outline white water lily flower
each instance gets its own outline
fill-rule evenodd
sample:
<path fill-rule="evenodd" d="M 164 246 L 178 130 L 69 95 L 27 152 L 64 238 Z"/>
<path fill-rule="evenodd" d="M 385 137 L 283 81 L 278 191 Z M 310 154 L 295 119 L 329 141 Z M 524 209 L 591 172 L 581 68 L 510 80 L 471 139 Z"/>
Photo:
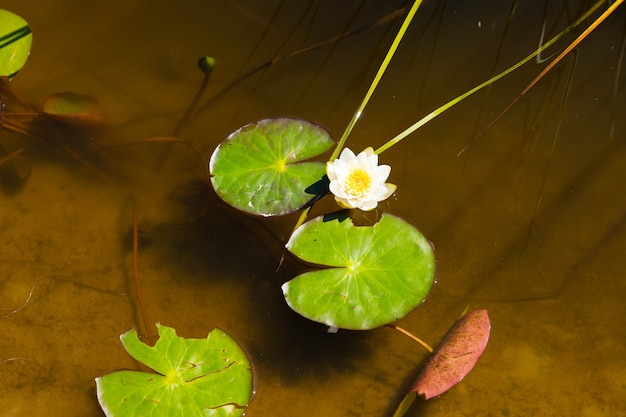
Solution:
<path fill-rule="evenodd" d="M 369 147 L 356 156 L 349 148 L 344 148 L 338 159 L 327 163 L 327 175 L 330 181 L 329 187 L 339 205 L 344 208 L 357 208 L 365 211 L 369 211 L 377 207 L 379 201 L 385 200 L 395 192 L 397 186 L 385 182 L 390 175 L 391 169 L 389 165 L 378 165 L 378 156 L 374 152 L 373 148 Z"/>

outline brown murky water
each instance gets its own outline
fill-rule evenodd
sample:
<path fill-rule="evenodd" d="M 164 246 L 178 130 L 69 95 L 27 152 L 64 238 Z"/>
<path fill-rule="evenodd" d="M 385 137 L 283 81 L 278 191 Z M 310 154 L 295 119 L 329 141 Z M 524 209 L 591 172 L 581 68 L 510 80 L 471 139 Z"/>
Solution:
<path fill-rule="evenodd" d="M 257 220 L 241 216 L 218 201 L 205 187 L 206 161 L 217 143 L 239 126 L 265 117 L 296 116 L 324 124 L 338 137 L 355 110 L 400 22 L 398 18 L 320 49 L 278 62 L 244 81 L 213 103 L 207 104 L 179 136 L 203 154 L 188 146 L 151 142 L 109 149 L 103 169 L 116 175 L 110 182 L 100 179 L 73 158 L 31 140 L 0 131 L 0 144 L 10 151 L 32 144 L 23 155 L 31 164 L 32 174 L 22 189 L 0 195 L 0 408 L 2 416 L 102 416 L 95 395 L 94 377 L 134 365 L 117 338 L 131 326 L 144 330 L 133 280 L 131 230 L 135 200 L 141 232 L 139 264 L 148 319 L 176 328 L 183 337 L 203 337 L 217 325 L 243 344 L 253 362 L 257 393 L 246 414 L 253 417 L 332 416 L 390 416 L 425 356 L 418 346 L 388 329 L 327 334 L 324 327 L 303 319 L 285 305 L 279 286 L 294 274 L 293 264 L 275 273 L 284 240 L 296 219 Z M 475 370 L 463 382 L 440 398 L 414 405 L 408 416 L 616 416 L 626 400 L 625 298 L 624 255 L 626 248 L 626 128 L 623 117 L 626 100 L 622 61 L 626 14 L 621 9 L 483 135 L 475 137 L 544 67 L 533 62 L 431 122 L 380 158 L 393 166 L 391 180 L 398 185 L 397 197 L 380 207 L 413 222 L 435 244 L 439 279 L 426 302 L 400 323 L 434 345 L 466 306 L 489 309 L 493 326 L 490 344 Z M 103 104 L 112 127 L 105 136 L 87 139 L 103 147 L 170 135 L 202 80 L 194 61 L 208 53 L 219 62 L 206 94 L 208 98 L 242 72 L 281 55 L 373 22 L 406 5 L 400 1 L 307 2 L 295 1 L 11 1 L 1 6 L 27 18 L 35 35 L 31 58 L 11 85 L 27 99 L 38 104 L 50 93 L 69 90 L 93 95 Z M 453 1 L 425 3 L 348 144 L 354 149 L 380 145 L 430 111 L 528 55 L 539 44 L 544 20 L 547 37 L 555 34 L 589 6 L 586 2 L 485 3 L 479 7 Z"/>

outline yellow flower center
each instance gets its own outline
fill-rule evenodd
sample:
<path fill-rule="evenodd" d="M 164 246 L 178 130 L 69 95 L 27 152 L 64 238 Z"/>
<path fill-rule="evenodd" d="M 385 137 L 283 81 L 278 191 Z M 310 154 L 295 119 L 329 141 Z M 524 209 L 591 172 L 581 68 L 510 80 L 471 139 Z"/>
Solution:
<path fill-rule="evenodd" d="M 346 179 L 344 186 L 347 193 L 354 196 L 358 196 L 363 194 L 369 190 L 372 181 L 369 175 L 365 170 L 360 169 L 352 170 Z"/>

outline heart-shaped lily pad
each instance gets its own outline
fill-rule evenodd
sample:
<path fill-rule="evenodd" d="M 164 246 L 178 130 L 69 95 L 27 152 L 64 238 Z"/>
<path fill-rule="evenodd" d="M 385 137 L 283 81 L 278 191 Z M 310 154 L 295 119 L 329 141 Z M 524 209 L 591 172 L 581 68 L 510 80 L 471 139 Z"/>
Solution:
<path fill-rule="evenodd" d="M 131 356 L 154 370 L 157 374 L 134 371 L 117 371 L 96 379 L 98 400 L 107 417 L 142 416 L 146 417 L 169 416 L 217 416 L 222 417 L 241 416 L 250 398 L 252 389 L 252 376 L 250 364 L 244 352 L 232 338 L 218 328 L 211 331 L 206 339 L 185 339 L 177 336 L 174 329 L 164 326 L 158 325 L 159 339 L 153 348 L 140 341 L 135 331 L 131 330 L 120 337 L 125 348 Z"/>
<path fill-rule="evenodd" d="M 0 9 L 0 76 L 6 76 L 10 78 L 16 74 L 24 65 L 29 55 L 32 42 L 32 33 L 26 21 L 19 16 L 9 11 Z"/>
<path fill-rule="evenodd" d="M 381 220 L 372 226 L 355 226 L 350 219 L 342 220 L 318 217 L 300 226 L 293 234 L 286 246 L 290 252 L 307 262 L 332 267 L 327 269 L 307 272 L 284 284 L 282 288 L 286 301 L 293 310 L 312 320 L 333 327 L 351 329 L 370 329 L 389 323 L 405 316 L 425 299 L 434 281 L 435 273 L 434 255 L 430 243 L 415 227 L 403 220 L 390 214 L 383 214 Z"/>
<path fill-rule="evenodd" d="M 334 143 L 329 133 L 321 126 L 304 120 L 288 118 L 262 120 L 245 126 L 234 132 L 218 146 L 210 158 L 209 167 L 212 184 L 217 194 L 227 203 L 243 211 L 253 214 L 265 216 L 283 215 L 299 210 L 317 196 L 314 184 L 321 182 L 325 174 L 325 164 L 321 162 L 299 162 L 321 154 L 330 148 Z"/>

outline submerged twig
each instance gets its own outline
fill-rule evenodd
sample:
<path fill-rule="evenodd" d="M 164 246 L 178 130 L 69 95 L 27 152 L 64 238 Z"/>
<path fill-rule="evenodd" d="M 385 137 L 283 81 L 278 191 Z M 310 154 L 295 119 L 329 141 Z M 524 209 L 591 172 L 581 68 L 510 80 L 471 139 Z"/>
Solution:
<path fill-rule="evenodd" d="M 1 159 L 0 160 L 0 167 L 4 164 L 9 160 L 14 157 L 24 152 L 27 148 L 24 147 L 17 150 L 5 156 Z M 0 155 L 4 155 L 4 150 L 0 146 Z"/>
<path fill-rule="evenodd" d="M 14 314 L 15 314 L 25 308 L 26 306 L 29 302 L 33 294 L 35 286 L 33 286 L 30 290 L 28 295 L 26 299 L 23 303 L 23 304 L 2 317 L 7 318 Z M 1 362 L 4 363 L 4 362 L 5 361 Z"/>

